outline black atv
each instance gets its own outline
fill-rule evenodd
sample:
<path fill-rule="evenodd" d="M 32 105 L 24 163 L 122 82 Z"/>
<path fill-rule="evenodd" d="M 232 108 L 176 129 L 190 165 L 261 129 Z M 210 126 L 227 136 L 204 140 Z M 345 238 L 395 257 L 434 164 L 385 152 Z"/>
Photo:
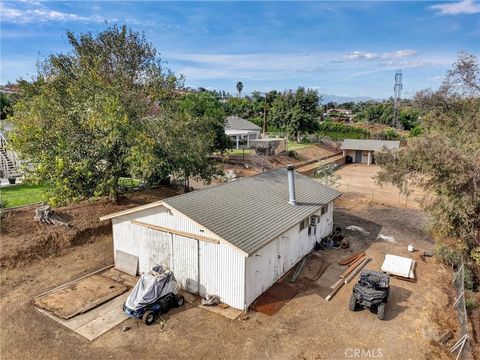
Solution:
<path fill-rule="evenodd" d="M 389 283 L 390 279 L 389 275 L 384 273 L 370 270 L 362 270 L 358 283 L 354 285 L 352 294 L 349 305 L 349 310 L 354 311 L 360 307 L 373 309 L 377 309 L 377 315 L 380 320 L 384 320 L 386 302 L 388 301 L 389 293 Z"/>

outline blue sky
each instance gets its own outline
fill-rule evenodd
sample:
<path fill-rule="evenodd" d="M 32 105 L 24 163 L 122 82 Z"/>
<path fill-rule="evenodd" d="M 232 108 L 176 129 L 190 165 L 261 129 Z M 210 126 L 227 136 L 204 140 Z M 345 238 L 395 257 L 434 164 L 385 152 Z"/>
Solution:
<path fill-rule="evenodd" d="M 144 31 L 148 40 L 152 42 L 173 71 L 186 75 L 186 86 L 222 89 L 234 92 L 236 81 L 241 80 L 247 93 L 254 90 L 287 89 L 302 86 L 318 89 L 320 93 L 344 96 L 368 96 L 380 98 L 392 96 L 395 68 L 403 69 L 404 97 L 411 96 L 415 91 L 428 87 L 436 88 L 460 51 L 480 55 L 480 3 L 472 0 L 452 1 L 408 1 L 386 2 L 374 1 L 298 2 L 163 2 L 71 1 L 67 2 L 21 1 L 0 1 L 1 39 L 1 63 L 0 84 L 22 77 L 28 79 L 34 74 L 36 61 L 53 52 L 66 52 L 69 48 L 65 36 L 66 28 L 78 33 L 89 31 L 96 32 L 106 27 L 105 23 L 125 23 L 135 31 Z"/>

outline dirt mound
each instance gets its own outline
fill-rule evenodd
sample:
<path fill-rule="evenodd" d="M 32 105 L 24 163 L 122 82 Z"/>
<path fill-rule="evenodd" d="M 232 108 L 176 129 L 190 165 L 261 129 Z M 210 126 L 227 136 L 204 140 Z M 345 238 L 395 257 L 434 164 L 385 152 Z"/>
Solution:
<path fill-rule="evenodd" d="M 152 190 L 121 196 L 119 203 L 115 205 L 105 200 L 100 200 L 93 202 L 84 202 L 53 210 L 65 221 L 69 223 L 68 227 L 41 224 L 34 221 L 34 207 L 28 207 L 8 212 L 2 220 L 1 233 L 1 240 L 0 267 L 15 267 L 29 261 L 55 255 L 63 254 L 69 248 L 91 242 L 95 242 L 97 238 L 111 234 L 111 225 L 109 221 L 100 222 L 99 217 L 129 208 L 147 203 L 178 194 L 179 190 L 168 188 L 160 188 Z"/>

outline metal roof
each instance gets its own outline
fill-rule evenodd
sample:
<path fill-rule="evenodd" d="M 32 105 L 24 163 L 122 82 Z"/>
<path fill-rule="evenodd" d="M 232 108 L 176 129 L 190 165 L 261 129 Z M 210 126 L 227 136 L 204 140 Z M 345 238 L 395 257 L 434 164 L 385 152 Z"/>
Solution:
<path fill-rule="evenodd" d="M 297 206 L 288 204 L 288 182 L 286 169 L 276 170 L 203 190 L 191 192 L 163 200 L 166 205 L 171 207 L 183 214 L 248 254 L 252 254 L 265 245 L 288 230 L 319 209 L 322 205 L 327 204 L 342 194 L 341 193 L 305 176 L 295 173 L 295 184 L 297 199 Z"/>
<path fill-rule="evenodd" d="M 342 150 L 355 150 L 376 151 L 380 151 L 386 148 L 390 150 L 398 150 L 400 145 L 400 141 L 382 140 L 367 140 L 349 139 L 345 139 L 342 144 L 340 148 Z"/>
<path fill-rule="evenodd" d="M 230 116 L 226 119 L 227 121 L 225 125 L 225 130 L 249 130 L 260 131 L 261 129 L 260 127 L 249 121 L 244 119 L 237 116 Z"/>

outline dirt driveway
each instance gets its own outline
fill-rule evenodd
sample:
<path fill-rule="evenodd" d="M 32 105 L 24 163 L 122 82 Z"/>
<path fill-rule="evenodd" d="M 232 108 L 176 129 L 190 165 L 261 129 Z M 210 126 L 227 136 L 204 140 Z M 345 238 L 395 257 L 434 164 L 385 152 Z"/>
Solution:
<path fill-rule="evenodd" d="M 351 359 L 355 353 L 372 354 L 385 359 L 448 359 L 442 347 L 431 340 L 439 336 L 439 323 L 445 329 L 455 331 L 456 323 L 455 315 L 447 306 L 451 301 L 447 284 L 452 274 L 431 257 L 424 262 L 413 255 L 418 262 L 418 283 L 413 283 L 392 279 L 391 299 L 387 306 L 386 321 L 380 321 L 370 311 L 348 312 L 348 303 L 353 283 L 346 285 L 329 303 L 323 299 L 344 268 L 336 264 L 337 260 L 350 254 L 347 250 L 327 250 L 320 253 L 319 260 L 331 264 L 316 284 L 301 292 L 273 316 L 252 312 L 248 312 L 249 320 L 231 320 L 189 304 L 164 316 L 165 326 L 159 323 L 149 327 L 130 319 L 91 342 L 63 327 L 34 309 L 30 300 L 36 295 L 114 262 L 111 235 L 103 235 L 59 255 L 29 262 L 17 268 L 0 268 L 1 279 L 0 322 L 0 354 L 2 359 L 230 359 Z M 354 232 L 345 231 L 350 238 L 352 250 L 364 249 L 372 260 L 366 268 L 379 269 L 385 253 L 407 255 L 406 244 L 414 241 L 420 248 L 431 248 L 432 244 L 423 235 L 424 218 L 417 210 L 397 209 L 357 202 L 358 206 L 352 207 L 351 196 L 338 201 L 334 222 L 340 226 L 356 225 L 364 228 L 371 233 L 367 236 Z M 378 241 L 376 237 L 379 233 L 395 237 L 396 243 Z M 122 332 L 123 326 L 130 326 L 130 331 Z"/>
<path fill-rule="evenodd" d="M 380 169 L 377 165 L 356 164 L 348 164 L 336 171 L 337 175 L 341 176 L 337 186 L 338 190 L 343 192 L 357 195 L 373 201 L 377 203 L 381 203 L 396 207 L 409 208 L 418 209 L 424 194 L 419 188 L 413 189 L 412 193 L 407 197 L 401 195 L 398 189 L 392 185 L 388 184 L 381 186 L 377 185 L 374 178 Z"/>

